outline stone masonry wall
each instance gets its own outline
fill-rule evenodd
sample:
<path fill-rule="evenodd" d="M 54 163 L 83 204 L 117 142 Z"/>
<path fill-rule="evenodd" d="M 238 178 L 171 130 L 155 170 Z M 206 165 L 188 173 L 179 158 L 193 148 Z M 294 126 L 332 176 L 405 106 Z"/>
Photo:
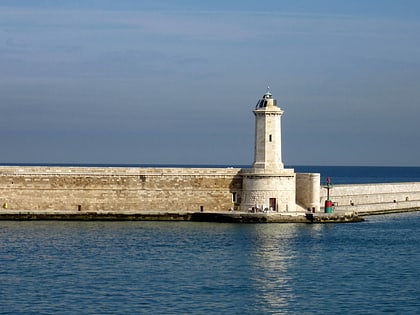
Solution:
<path fill-rule="evenodd" d="M 262 209 L 270 208 L 270 198 L 276 198 L 276 211 L 281 212 L 292 212 L 296 211 L 295 176 L 293 170 L 283 170 L 281 174 L 271 174 L 273 175 L 259 173 L 255 173 L 251 170 L 243 170 L 243 186 L 241 207 L 243 211 L 248 211 L 253 208 Z"/>
<path fill-rule="evenodd" d="M 153 168 L 73 167 L 0 167 L 0 204 L 9 209 L 24 210 L 60 210 L 93 211 L 101 210 L 116 211 L 132 210 L 151 211 L 200 211 L 201 206 L 206 211 L 226 211 L 239 205 L 234 203 L 234 194 L 239 196 L 242 188 L 242 178 L 237 174 L 241 169 L 231 168 Z"/>
<path fill-rule="evenodd" d="M 335 210 L 356 211 L 360 213 L 368 213 L 386 211 L 420 208 L 420 182 L 409 182 L 407 183 L 393 183 L 371 184 L 360 184 L 334 185 L 330 193 L 330 197 L 335 205 Z M 321 205 L 323 206 L 326 198 L 325 193 L 325 188 L 321 194 Z"/>

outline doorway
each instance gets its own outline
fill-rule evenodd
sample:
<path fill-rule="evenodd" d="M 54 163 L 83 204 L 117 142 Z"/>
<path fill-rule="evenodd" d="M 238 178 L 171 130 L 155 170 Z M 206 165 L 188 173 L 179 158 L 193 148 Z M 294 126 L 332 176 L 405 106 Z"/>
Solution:
<path fill-rule="evenodd" d="M 276 198 L 269 198 L 269 209 L 273 211 L 277 211 L 276 204 Z"/>

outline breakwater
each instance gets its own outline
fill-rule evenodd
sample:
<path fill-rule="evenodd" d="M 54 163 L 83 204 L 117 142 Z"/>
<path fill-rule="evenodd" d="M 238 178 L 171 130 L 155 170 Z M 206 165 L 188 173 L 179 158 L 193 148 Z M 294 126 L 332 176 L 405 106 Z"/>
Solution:
<path fill-rule="evenodd" d="M 143 220 L 245 222 L 344 222 L 355 221 L 354 214 L 363 215 L 420 210 L 420 183 L 388 183 L 337 185 L 333 187 L 331 198 L 335 205 L 335 212 L 331 215 L 323 214 L 324 195 L 319 184 L 319 173 L 296 173 L 295 177 L 287 176 L 287 180 L 296 182 L 296 211 L 279 210 L 257 211 L 241 206 L 244 191 L 243 180 L 244 169 L 227 167 L 223 168 L 94 167 L 2 166 L 0 170 L 0 220 Z M 265 189 L 270 192 L 270 184 Z"/>
<path fill-rule="evenodd" d="M 86 212 L 64 211 L 24 211 L 0 210 L 0 220 L 17 220 L 21 221 L 42 220 L 90 221 L 183 221 L 206 222 L 237 223 L 336 223 L 359 222 L 364 220 L 354 212 L 338 212 L 330 214 L 306 212 L 284 213 L 253 213 L 236 211 L 222 212 L 158 212 L 108 211 Z"/>
<path fill-rule="evenodd" d="M 334 203 L 336 210 L 345 211 L 352 211 L 356 212 L 360 215 L 382 214 L 396 212 L 412 211 L 420 209 L 420 182 L 406 182 L 404 183 L 389 183 L 359 184 L 335 185 L 331 192 L 331 199 Z M 321 204 L 325 203 L 325 195 L 321 199 Z"/>
<path fill-rule="evenodd" d="M 227 167 L 223 168 L 181 168 L 137 167 L 68 167 L 28 166 L 1 166 L 0 171 L 0 203 L 6 210 L 38 212 L 53 211 L 67 211 L 79 213 L 105 212 L 124 213 L 134 212 L 138 213 L 169 212 L 177 213 L 190 212 L 212 212 L 264 210 L 273 210 L 277 212 L 296 212 L 295 201 L 299 206 L 299 210 L 310 208 L 319 209 L 318 197 L 310 191 L 319 185 L 319 174 L 295 174 L 292 169 L 279 174 L 252 172 L 248 169 Z M 257 203 L 258 198 L 270 201 L 270 204 Z M 294 191 L 295 181 L 299 182 L 299 189 Z M 307 194 L 310 198 L 301 198 Z M 258 178 L 258 185 L 253 185 Z M 275 195 L 277 198 L 266 197 Z"/>
<path fill-rule="evenodd" d="M 57 210 L 80 212 L 94 212 L 103 211 L 124 212 L 130 211 L 145 212 L 168 212 L 225 211 L 239 207 L 242 179 L 237 168 L 162 168 L 74 167 L 5 167 L 0 167 L 0 202 L 3 207 L 12 210 L 44 211 Z"/>

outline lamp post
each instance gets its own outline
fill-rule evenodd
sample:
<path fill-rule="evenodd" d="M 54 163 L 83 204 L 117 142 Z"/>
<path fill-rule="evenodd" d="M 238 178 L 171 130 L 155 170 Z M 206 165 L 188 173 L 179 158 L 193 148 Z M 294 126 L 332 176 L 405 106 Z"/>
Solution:
<path fill-rule="evenodd" d="M 327 197 L 325 201 L 325 213 L 332 213 L 333 211 L 333 203 L 330 199 L 330 189 L 332 189 L 332 185 L 330 177 L 327 177 L 326 183 L 327 184 L 323 187 L 327 189 Z"/>

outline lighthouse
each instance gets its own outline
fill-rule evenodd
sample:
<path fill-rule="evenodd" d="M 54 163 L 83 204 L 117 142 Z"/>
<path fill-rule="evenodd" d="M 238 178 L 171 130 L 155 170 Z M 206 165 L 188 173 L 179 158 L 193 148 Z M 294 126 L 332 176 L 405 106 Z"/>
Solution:
<path fill-rule="evenodd" d="M 264 94 L 258 101 L 253 112 L 255 116 L 255 133 L 254 160 L 251 168 L 242 169 L 243 181 L 241 207 L 241 211 L 264 212 L 290 212 L 296 210 L 296 183 L 295 174 L 293 169 L 285 169 L 282 160 L 281 119 L 284 112 L 277 104 L 277 102 L 268 88 Z"/>
<path fill-rule="evenodd" d="M 277 101 L 273 97 L 268 87 L 266 92 L 261 99 L 259 99 L 253 112 L 255 116 L 255 139 L 254 160 L 253 167 L 259 169 L 264 169 L 279 170 L 284 168 L 282 161 L 281 136 L 281 118 L 284 112 L 277 105 Z"/>

